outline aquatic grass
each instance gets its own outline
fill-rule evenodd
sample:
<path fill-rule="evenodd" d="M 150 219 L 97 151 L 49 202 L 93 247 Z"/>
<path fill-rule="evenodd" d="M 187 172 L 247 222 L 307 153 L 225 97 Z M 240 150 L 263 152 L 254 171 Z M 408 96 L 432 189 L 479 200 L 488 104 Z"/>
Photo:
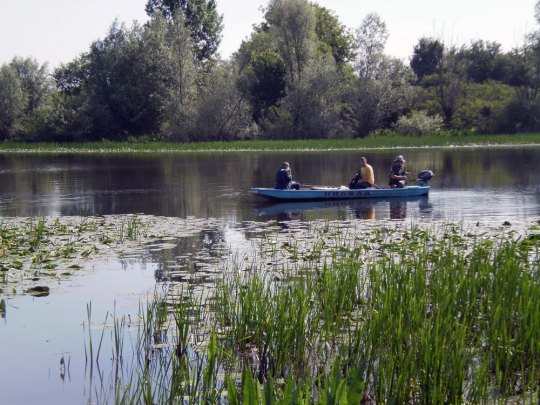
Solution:
<path fill-rule="evenodd" d="M 28 238 L 28 242 L 32 250 L 36 250 L 39 244 L 43 242 L 47 233 L 46 224 L 45 219 L 41 217 L 37 219 L 37 223 L 35 225 L 32 219 L 29 224 Z"/>
<path fill-rule="evenodd" d="M 121 244 L 126 239 L 133 241 L 137 240 L 141 231 L 141 223 L 139 219 L 135 216 L 127 215 L 121 222 L 118 231 L 118 240 Z"/>
<path fill-rule="evenodd" d="M 138 358 L 120 383 L 122 400 L 151 403 L 417 403 L 495 403 L 519 400 L 524 403 L 535 403 L 538 393 L 540 350 L 540 285 L 537 239 L 515 238 L 503 231 L 494 237 L 480 233 L 475 234 L 457 224 L 441 224 L 431 228 L 414 225 L 401 229 L 378 227 L 358 235 L 327 223 L 318 230 L 308 229 L 310 240 L 309 260 L 283 261 L 283 255 L 294 258 L 304 249 L 306 242 L 300 239 L 294 242 L 283 237 L 260 236 L 271 242 L 271 248 L 262 244 L 261 263 L 233 264 L 204 291 L 184 287 L 174 299 L 150 303 L 141 319 L 141 333 L 133 355 Z M 283 264 L 267 267 L 267 257 L 271 257 Z"/>

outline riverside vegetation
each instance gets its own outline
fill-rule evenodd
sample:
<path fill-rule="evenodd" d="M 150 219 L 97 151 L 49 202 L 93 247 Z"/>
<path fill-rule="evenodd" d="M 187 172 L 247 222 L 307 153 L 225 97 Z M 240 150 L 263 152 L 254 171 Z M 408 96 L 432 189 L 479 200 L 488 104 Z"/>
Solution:
<path fill-rule="evenodd" d="M 500 43 L 483 38 L 459 46 L 431 37 L 419 38 L 407 61 L 387 54 L 384 49 L 390 33 L 381 17 L 373 13 L 362 16 L 358 27 L 346 27 L 333 11 L 307 0 L 269 0 L 258 23 L 230 58 L 224 61 L 218 54 L 223 18 L 218 12 L 216 0 L 147 0 L 148 22 L 136 22 L 130 27 L 115 21 L 103 36 L 89 44 L 88 50 L 50 72 L 46 63 L 41 64 L 33 58 L 14 57 L 10 62 L 0 65 L 0 140 L 43 141 L 94 141 L 103 139 L 118 141 L 141 136 L 179 142 L 253 139 L 360 138 L 388 129 L 402 135 L 425 135 L 447 130 L 476 134 L 533 132 L 540 130 L 540 1 L 530 11 L 537 22 L 514 49 L 503 51 Z M 520 33 L 523 27 L 513 27 Z"/>
<path fill-rule="evenodd" d="M 532 223 L 517 232 L 510 223 L 490 228 L 444 223 L 435 225 L 394 223 L 370 225 L 325 222 L 302 225 L 303 229 L 286 233 L 270 229 L 260 232 L 258 246 L 250 260 L 243 256 L 229 262 L 211 285 L 176 284 L 141 308 L 137 335 L 127 334 L 129 326 L 125 318 L 116 319 L 111 329 L 113 376 L 97 381 L 100 402 L 129 403 L 327 404 L 508 403 L 538 403 L 540 376 L 540 280 L 539 263 L 540 223 Z M 90 368 L 105 361 L 90 333 L 86 342 Z M 99 340 L 101 346 L 106 329 Z"/>
<path fill-rule="evenodd" d="M 0 144 L 0 152 L 9 153 L 27 152 L 56 153 L 80 153 L 151 152 L 185 152 L 250 151 L 333 150 L 347 150 L 393 148 L 407 148 L 473 146 L 520 145 L 540 144 L 540 134 L 482 135 L 472 135 L 449 133 L 421 136 L 399 136 L 389 133 L 366 137 L 361 139 L 326 139 L 234 141 L 220 142 L 198 142 L 178 143 L 158 141 L 145 137 L 133 138 L 125 142 L 111 141 L 89 142 L 35 142 L 29 143 L 6 141 Z"/>

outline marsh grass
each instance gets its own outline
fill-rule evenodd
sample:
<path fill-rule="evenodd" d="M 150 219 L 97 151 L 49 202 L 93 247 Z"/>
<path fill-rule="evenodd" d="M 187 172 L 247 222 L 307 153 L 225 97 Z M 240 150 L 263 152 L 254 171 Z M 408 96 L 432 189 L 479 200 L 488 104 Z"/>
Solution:
<path fill-rule="evenodd" d="M 4 142 L 0 145 L 0 152 L 51 152 L 55 153 L 64 152 L 83 152 L 104 153 L 127 152 L 194 152 L 217 151 L 312 150 L 350 150 L 374 148 L 433 147 L 477 145 L 503 145 L 536 144 L 540 143 L 540 134 L 471 135 L 452 133 L 441 133 L 436 135 L 416 136 L 399 136 L 394 134 L 374 135 L 363 138 L 345 139 L 316 139 L 294 140 L 253 140 L 222 142 L 204 142 L 182 143 L 160 142 L 111 142 L 107 141 L 97 142 L 50 143 L 38 142 L 34 143 Z"/>
<path fill-rule="evenodd" d="M 144 309 L 135 349 L 130 352 L 135 360 L 115 377 L 114 402 L 145 403 L 313 404 L 378 403 L 412 404 L 421 403 L 537 403 L 540 378 L 540 286 L 538 239 L 502 233 L 492 237 L 472 233 L 454 224 L 445 224 L 433 229 L 412 225 L 401 233 L 382 228 L 356 235 L 326 226 L 312 232 L 312 250 L 305 252 L 303 245 L 268 239 L 269 246 L 261 245 L 268 255 L 277 255 L 277 250 L 293 260 L 269 270 L 262 265 L 231 265 L 203 294 L 192 288 L 183 289 L 175 298 L 158 297 Z M 127 346 L 117 346 L 117 351 L 127 350 Z M 116 353 L 125 361 L 128 354 Z M 126 328 L 121 322 L 116 328 Z"/>

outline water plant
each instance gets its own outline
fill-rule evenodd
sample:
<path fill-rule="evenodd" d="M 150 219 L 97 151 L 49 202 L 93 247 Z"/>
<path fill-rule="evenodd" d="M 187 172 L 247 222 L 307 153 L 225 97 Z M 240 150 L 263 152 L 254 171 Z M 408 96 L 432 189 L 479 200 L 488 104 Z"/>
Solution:
<path fill-rule="evenodd" d="M 52 278 L 59 277 L 66 273 L 66 269 L 72 270 L 83 268 L 83 263 L 99 253 L 105 245 L 112 246 L 123 246 L 129 243 L 134 243 L 143 238 L 146 228 L 139 217 L 135 215 L 114 217 L 56 218 L 39 217 L 35 218 L 4 218 L 0 220 L 0 281 L 5 285 L 13 285 L 16 293 L 16 286 L 23 293 L 32 291 L 32 283 L 37 282 L 42 278 Z"/>
<path fill-rule="evenodd" d="M 309 229 L 311 251 L 308 260 L 297 260 L 305 246 L 302 241 L 293 242 L 271 237 L 261 245 L 260 261 L 229 264 L 211 286 L 200 289 L 188 286 L 160 295 L 143 309 L 137 341 L 131 353 L 126 345 L 116 345 L 116 356 L 124 358 L 122 373 L 115 374 L 114 402 L 169 403 L 289 404 L 386 403 L 538 403 L 540 375 L 540 283 L 538 239 L 514 236 L 503 231 L 496 235 L 475 234 L 457 224 L 440 224 L 436 227 L 412 225 L 399 231 L 383 227 L 356 233 L 328 223 L 317 229 Z M 279 260 L 280 264 L 269 267 L 266 254 Z M 117 329 L 126 328 L 124 323 L 115 323 Z M 124 361 L 133 355 L 133 363 Z"/>

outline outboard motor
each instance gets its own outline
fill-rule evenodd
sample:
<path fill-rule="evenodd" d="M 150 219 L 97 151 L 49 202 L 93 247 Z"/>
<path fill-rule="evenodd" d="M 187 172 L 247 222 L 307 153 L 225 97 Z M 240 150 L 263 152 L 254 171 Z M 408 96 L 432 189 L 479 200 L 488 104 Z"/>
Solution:
<path fill-rule="evenodd" d="M 425 170 L 418 173 L 418 181 L 420 182 L 419 185 L 422 186 L 426 186 L 428 185 L 428 181 L 433 177 L 433 172 L 429 170 Z"/>

